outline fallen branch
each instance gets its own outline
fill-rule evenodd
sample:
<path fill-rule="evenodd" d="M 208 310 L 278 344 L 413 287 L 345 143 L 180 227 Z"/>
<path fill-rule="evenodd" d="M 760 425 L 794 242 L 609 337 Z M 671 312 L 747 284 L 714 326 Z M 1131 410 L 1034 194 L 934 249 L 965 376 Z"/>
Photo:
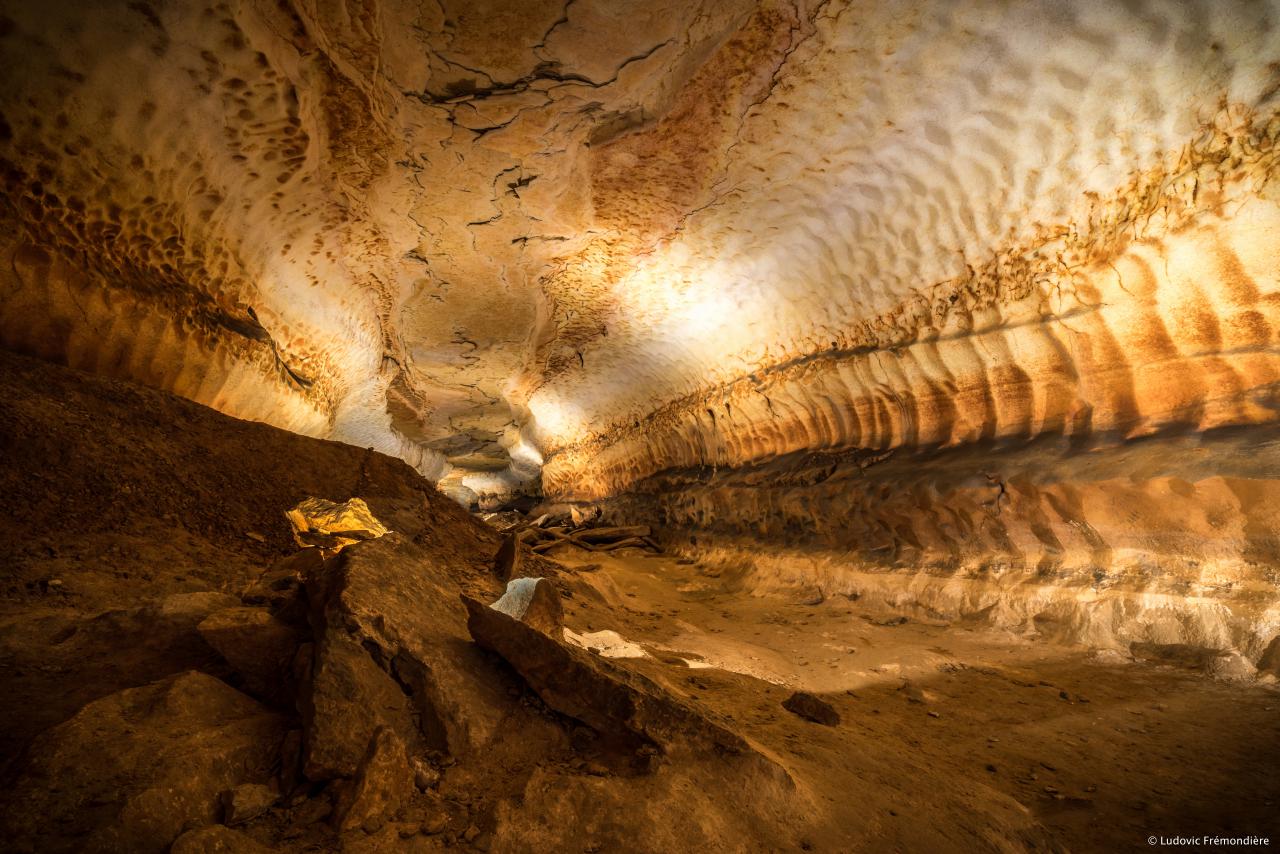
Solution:
<path fill-rule="evenodd" d="M 649 537 L 652 532 L 650 527 L 646 526 L 608 527 L 582 529 L 575 532 L 574 536 L 586 542 L 599 543 L 631 538 L 640 538 Z"/>
<path fill-rule="evenodd" d="M 531 550 L 536 553 L 542 553 L 562 544 L 570 544 L 587 551 L 600 552 L 633 547 L 647 548 L 659 553 L 663 550 L 651 536 L 652 530 L 649 526 L 626 526 L 577 529 L 569 532 L 563 525 L 549 528 L 527 528 L 516 535 L 524 542 L 531 544 Z"/>

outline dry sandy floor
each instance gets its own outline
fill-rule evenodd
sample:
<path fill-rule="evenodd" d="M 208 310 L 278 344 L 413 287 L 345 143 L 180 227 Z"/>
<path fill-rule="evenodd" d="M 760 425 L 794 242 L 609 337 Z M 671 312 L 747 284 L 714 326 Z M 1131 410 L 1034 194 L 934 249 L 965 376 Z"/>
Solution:
<path fill-rule="evenodd" d="M 684 679 L 703 703 L 735 720 L 747 736 L 784 761 L 838 812 L 861 817 L 866 832 L 852 834 L 871 850 L 922 850 L 918 845 L 947 835 L 947 822 L 972 826 L 973 816 L 955 817 L 967 808 L 993 816 L 990 833 L 977 840 L 968 829 L 949 840 L 961 851 L 974 845 L 1019 848 L 999 816 L 1023 811 L 1061 847 L 1073 851 L 1151 850 L 1148 836 L 1259 835 L 1280 844 L 1280 692 L 1271 686 L 1218 683 L 1200 674 L 1093 655 L 1088 650 L 1032 642 L 977 624 L 948 624 L 869 610 L 843 597 L 808 604 L 743 594 L 738 583 L 691 563 L 639 554 L 591 555 L 566 547 L 553 555 L 569 567 L 568 579 L 567 624 L 580 633 L 612 630 L 644 649 L 665 679 Z M 779 708 L 781 700 L 799 688 L 821 694 L 839 710 L 843 724 L 832 729 L 802 720 Z"/>

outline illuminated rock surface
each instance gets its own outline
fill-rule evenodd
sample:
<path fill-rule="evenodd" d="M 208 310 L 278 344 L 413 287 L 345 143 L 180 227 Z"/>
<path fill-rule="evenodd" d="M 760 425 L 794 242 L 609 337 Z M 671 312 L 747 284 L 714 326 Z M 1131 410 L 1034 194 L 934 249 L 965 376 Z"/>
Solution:
<path fill-rule="evenodd" d="M 222 419 L 130 385 L 109 385 L 4 355 L 0 405 L 15 549 L 0 637 L 19 721 L 2 739 L 6 751 L 69 719 L 76 709 L 196 667 L 269 704 L 303 703 L 290 765 L 331 789 L 283 819 L 298 846 L 330 844 L 306 817 L 345 811 L 373 733 L 389 726 L 416 762 L 432 751 L 494 756 L 520 771 L 487 803 L 484 823 L 430 792 L 372 798 L 358 829 L 375 851 L 451 833 L 450 844 L 590 848 L 603 828 L 645 850 L 716 846 L 726 826 L 766 848 L 799 846 L 805 810 L 821 815 L 825 843 L 939 850 L 1039 845 L 1060 832 L 1086 848 L 1116 845 L 1027 810 L 1028 793 L 963 786 L 902 833 L 823 810 L 824 760 L 781 761 L 799 788 L 771 792 L 778 812 L 748 832 L 737 803 L 716 803 L 714 761 L 643 779 L 630 797 L 607 781 L 635 772 L 631 762 L 546 766 L 530 756 L 579 743 L 470 642 L 457 593 L 495 602 L 497 538 L 415 476 L 466 506 L 547 516 L 545 533 L 502 554 L 497 573 L 553 578 L 572 547 L 553 544 L 575 525 L 651 526 L 666 588 L 649 587 L 626 549 L 556 585 L 574 662 L 605 654 L 660 686 L 715 706 L 717 678 L 733 673 L 725 711 L 773 759 L 796 733 L 759 716 L 804 689 L 856 722 L 844 659 L 820 674 L 749 640 L 773 624 L 747 607 L 753 599 L 823 610 L 825 631 L 856 651 L 838 607 L 862 609 L 869 631 L 949 650 L 967 627 L 1210 675 L 1250 697 L 1276 680 L 1280 626 L 1280 2 L 1276 0 L 920 0 L 448 0 L 0 2 L 0 348 L 170 393 L 258 425 Z M 356 536 L 316 540 L 326 555 L 296 558 L 282 514 L 306 499 L 352 503 Z M 746 613 L 719 638 L 663 620 L 694 595 Z M 632 803 L 687 807 L 684 791 L 710 819 L 641 830 L 609 824 Z M 127 661 L 100 657 L 102 637 L 141 638 Z M 850 747 L 841 731 L 799 721 L 836 754 Z M 974 703 L 1006 696 L 953 668 Z M 873 760 L 841 781 L 898 781 Z M 741 698 L 750 679 L 779 689 L 757 708 Z M 1096 664 L 1070 665 L 1062 681 L 1087 685 Z M 546 742 L 508 740 L 508 717 Z M 881 816 L 898 800 L 858 789 Z M 382 815 L 403 801 L 419 811 L 405 821 Z M 390 531 L 337 557 L 331 548 Z"/>
<path fill-rule="evenodd" d="M 285 513 L 294 534 L 295 541 L 302 547 L 316 547 L 335 552 L 348 545 L 382 536 L 389 532 L 372 513 L 362 499 L 355 498 L 339 503 L 313 498 L 309 498 Z"/>
<path fill-rule="evenodd" d="M 1157 471 L 1122 474 L 1124 450 L 1081 460 L 1080 449 L 1274 424 L 1279 400 L 1276 155 L 1280 8 L 1265 2 L 961 4 L 609 3 L 441 4 L 428 9 L 389 0 L 359 4 L 12 4 L 3 14 L 0 154 L 7 190 L 0 338 L 6 346 L 173 391 L 232 414 L 399 455 L 461 500 L 540 489 L 549 501 L 606 502 L 666 490 L 656 510 L 684 527 L 768 531 L 830 524 L 851 537 L 820 536 L 849 567 L 1160 575 L 1150 593 L 1273 591 L 1258 556 L 1273 555 L 1274 465 L 1266 452 L 1239 466 L 1216 444 L 1173 446 Z M 887 453 L 954 473 L 882 499 L 825 470 Z M 1030 463 L 1013 451 L 1031 439 L 1062 443 Z"/>
<path fill-rule="evenodd" d="M 1049 632 L 1036 644 L 982 621 L 938 616 L 912 573 L 875 574 L 895 598 L 857 593 L 793 546 L 776 530 L 774 548 L 754 547 L 755 564 L 714 541 L 696 559 L 629 548 L 600 554 L 568 545 L 523 557 L 523 571 L 552 579 L 563 609 L 565 645 L 480 603 L 479 612 L 507 621 L 492 637 L 531 679 L 471 643 L 461 594 L 492 604 L 506 591 L 491 568 L 503 538 L 437 492 L 399 460 L 226 417 L 178 397 L 0 352 L 0 448 L 21 449 L 0 472 L 13 536 L 0 610 L 0 823 L 13 850 L 182 850 L 425 852 L 446 848 L 502 851 L 818 850 L 823 851 L 1121 850 L 1159 826 L 1174 832 L 1278 832 L 1270 780 L 1280 757 L 1273 641 L 1254 665 L 1237 653 L 1163 637 L 1094 654 Z M 319 549 L 298 550 L 282 511 L 310 495 L 355 495 L 397 531 L 324 557 Z M 226 830 L 225 792 L 249 784 L 280 793 L 264 813 Z M 795 692 L 812 694 L 835 710 L 839 724 L 820 727 L 783 707 Z"/>
<path fill-rule="evenodd" d="M 1275 190 L 1277 10 L 1268 3 L 1035 3 L 1005 8 L 939 1 L 901 9 L 868 4 L 570 3 L 321 6 L 187 3 L 15 4 L 7 9 L 0 58 L 10 83 L 1 103 L 8 226 L 0 334 L 8 346 L 166 388 L 234 414 L 400 454 L 429 475 L 500 491 L 513 479 L 482 476 L 515 460 L 515 480 L 533 477 L 542 459 L 547 494 L 594 501 L 671 466 L 735 466 L 793 451 L 966 445 L 982 438 L 1138 433 L 1271 421 L 1275 412 Z"/>

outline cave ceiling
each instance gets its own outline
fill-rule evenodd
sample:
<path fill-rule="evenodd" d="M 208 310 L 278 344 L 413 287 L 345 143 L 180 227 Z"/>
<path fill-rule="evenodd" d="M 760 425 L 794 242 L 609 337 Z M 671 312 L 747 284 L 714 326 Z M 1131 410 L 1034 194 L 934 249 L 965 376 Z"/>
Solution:
<path fill-rule="evenodd" d="M 1187 423 L 1199 428 L 1272 420 L 1279 405 L 1276 156 L 1280 8 L 1273 2 L 785 2 L 624 0 L 371 0 L 12 2 L 0 3 L 0 168 L 6 184 L 0 335 L 5 346 L 171 390 L 234 415 L 397 454 L 459 495 L 504 491 L 540 481 L 551 495 L 593 501 L 666 469 L 739 465 L 792 452 L 953 445 L 1050 433 L 1139 435 Z"/>

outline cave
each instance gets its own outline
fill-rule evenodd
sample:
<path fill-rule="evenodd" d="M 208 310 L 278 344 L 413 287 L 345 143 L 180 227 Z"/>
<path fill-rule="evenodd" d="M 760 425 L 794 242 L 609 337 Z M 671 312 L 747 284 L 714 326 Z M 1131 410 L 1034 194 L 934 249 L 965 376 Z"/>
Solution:
<path fill-rule="evenodd" d="M 1085 852 L 1270 849 L 1280 830 L 1280 0 L 0 0 L 0 493 L 7 499 L 0 632 L 0 844 L 11 852 L 653 852 Z"/>

